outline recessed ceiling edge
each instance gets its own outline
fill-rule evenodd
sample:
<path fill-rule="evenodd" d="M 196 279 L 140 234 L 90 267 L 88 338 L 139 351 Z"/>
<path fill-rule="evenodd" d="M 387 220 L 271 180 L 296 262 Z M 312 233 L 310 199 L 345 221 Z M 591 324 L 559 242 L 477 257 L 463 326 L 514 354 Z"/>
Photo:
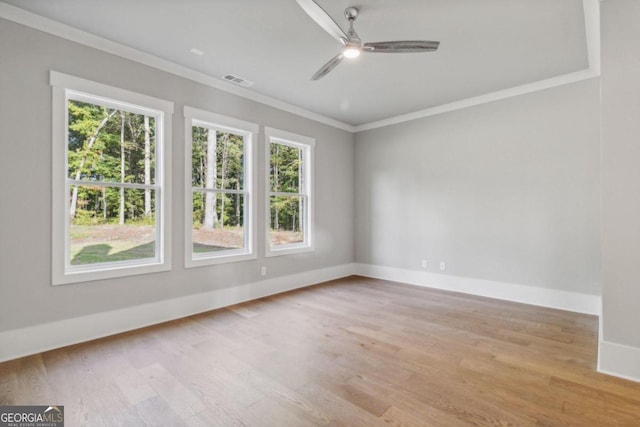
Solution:
<path fill-rule="evenodd" d="M 599 23 L 600 9 L 599 0 L 583 0 L 583 7 L 585 18 L 585 29 L 589 68 L 583 70 L 524 85 L 410 113 L 360 125 L 354 126 L 266 95 L 244 88 L 175 63 L 58 22 L 5 3 L 0 3 L 0 18 L 14 22 L 72 41 L 146 65 L 248 99 L 309 119 L 343 130 L 355 133 L 400 123 L 511 97 L 600 76 L 600 32 Z"/>

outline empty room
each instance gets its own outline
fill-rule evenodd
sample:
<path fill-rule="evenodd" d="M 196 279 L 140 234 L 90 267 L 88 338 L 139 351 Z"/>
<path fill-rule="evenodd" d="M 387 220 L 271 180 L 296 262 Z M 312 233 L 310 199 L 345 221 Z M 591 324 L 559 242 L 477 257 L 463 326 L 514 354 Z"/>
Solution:
<path fill-rule="evenodd" d="M 640 426 L 640 27 L 640 2 L 633 0 L 363 0 L 199 0 L 0 0 L 0 348 L 0 426 L 497 426 Z"/>

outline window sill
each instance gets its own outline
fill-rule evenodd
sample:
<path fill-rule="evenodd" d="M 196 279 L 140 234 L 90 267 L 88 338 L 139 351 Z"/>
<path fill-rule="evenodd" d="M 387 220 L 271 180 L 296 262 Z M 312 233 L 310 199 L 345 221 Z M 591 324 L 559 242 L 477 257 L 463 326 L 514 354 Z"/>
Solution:
<path fill-rule="evenodd" d="M 96 268 L 88 265 L 84 268 L 75 268 L 62 272 L 53 272 L 52 285 L 54 286 L 93 281 L 116 278 L 170 271 L 172 266 L 167 262 L 159 262 L 153 259 L 145 263 L 137 262 L 135 264 L 127 263 L 114 263 L 107 265 L 102 264 L 100 268 Z"/>
<path fill-rule="evenodd" d="M 315 250 L 313 246 L 308 244 L 291 244 L 287 245 L 282 245 L 274 247 L 270 246 L 266 249 L 265 257 L 272 257 L 288 255 L 293 255 L 295 254 L 312 252 Z"/>
<path fill-rule="evenodd" d="M 204 255 L 202 256 L 192 256 L 195 254 L 189 254 L 185 260 L 185 268 L 193 268 L 237 262 L 253 260 L 257 259 L 257 255 L 255 253 L 237 252 L 235 253 L 230 253 L 225 255 L 209 256 Z"/>

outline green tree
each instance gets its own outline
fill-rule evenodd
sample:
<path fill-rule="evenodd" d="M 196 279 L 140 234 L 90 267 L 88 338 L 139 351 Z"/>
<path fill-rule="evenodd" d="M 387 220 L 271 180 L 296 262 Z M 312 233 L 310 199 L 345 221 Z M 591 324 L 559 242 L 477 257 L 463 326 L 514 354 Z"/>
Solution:
<path fill-rule="evenodd" d="M 276 193 L 299 193 L 301 189 L 302 166 L 302 150 L 298 148 L 283 144 L 275 143 L 270 143 L 270 191 Z M 271 220 L 272 228 L 278 231 L 282 229 L 295 231 L 299 231 L 299 224 L 303 201 L 301 197 L 292 195 L 293 196 L 272 196 L 270 202 Z"/>
<path fill-rule="evenodd" d="M 73 100 L 68 103 L 68 173 L 70 178 L 87 182 L 86 186 L 73 185 L 71 194 L 70 213 L 72 220 L 78 221 L 77 213 L 80 208 L 84 220 L 90 212 L 95 220 L 109 221 L 116 218 L 119 223 L 124 224 L 126 220 L 152 216 L 153 206 L 152 190 L 148 189 L 143 190 L 108 187 L 108 182 L 151 184 L 155 166 L 155 118 L 147 116 Z M 94 181 L 101 181 L 101 185 L 90 185 Z"/>

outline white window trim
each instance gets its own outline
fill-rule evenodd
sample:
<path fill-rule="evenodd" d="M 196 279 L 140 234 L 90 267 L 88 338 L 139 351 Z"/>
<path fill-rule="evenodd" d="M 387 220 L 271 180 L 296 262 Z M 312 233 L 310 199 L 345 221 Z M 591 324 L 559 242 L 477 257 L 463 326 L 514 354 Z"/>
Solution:
<path fill-rule="evenodd" d="M 50 70 L 50 84 L 52 88 L 52 263 L 52 285 L 59 285 L 151 273 L 171 270 L 171 182 L 170 178 L 171 164 L 171 139 L 173 103 L 168 101 L 65 74 Z M 161 201 L 156 207 L 157 238 L 158 258 L 95 264 L 71 267 L 69 260 L 69 222 L 66 187 L 67 171 L 67 100 L 70 93 L 74 99 L 83 97 L 113 105 L 117 105 L 129 111 L 153 115 L 161 120 L 162 126 L 157 128 L 156 141 L 156 198 Z M 61 250 L 61 241 L 65 249 Z"/>
<path fill-rule="evenodd" d="M 315 209 L 314 190 L 315 181 L 314 177 L 315 139 L 310 137 L 297 134 L 274 128 L 265 127 L 265 250 L 265 257 L 271 257 L 315 251 L 315 217 L 314 213 Z M 270 186 L 270 145 L 271 141 L 303 149 L 303 160 L 305 175 L 305 188 L 303 193 L 307 196 L 306 214 L 304 220 L 304 242 L 272 246 L 270 242 L 270 199 L 271 195 Z"/>
<path fill-rule="evenodd" d="M 195 108 L 188 106 L 184 106 L 185 126 L 185 267 L 189 268 L 233 262 L 252 260 L 257 258 L 256 248 L 257 236 L 256 226 L 257 222 L 256 196 L 257 180 L 254 144 L 260 128 L 257 124 Z M 243 249 L 221 251 L 219 252 L 195 255 L 193 251 L 192 229 L 193 219 L 192 157 L 192 127 L 195 123 L 207 127 L 235 133 L 244 137 L 244 183 L 247 196 L 245 203 L 245 224 L 243 224 L 245 237 L 245 245 Z"/>

